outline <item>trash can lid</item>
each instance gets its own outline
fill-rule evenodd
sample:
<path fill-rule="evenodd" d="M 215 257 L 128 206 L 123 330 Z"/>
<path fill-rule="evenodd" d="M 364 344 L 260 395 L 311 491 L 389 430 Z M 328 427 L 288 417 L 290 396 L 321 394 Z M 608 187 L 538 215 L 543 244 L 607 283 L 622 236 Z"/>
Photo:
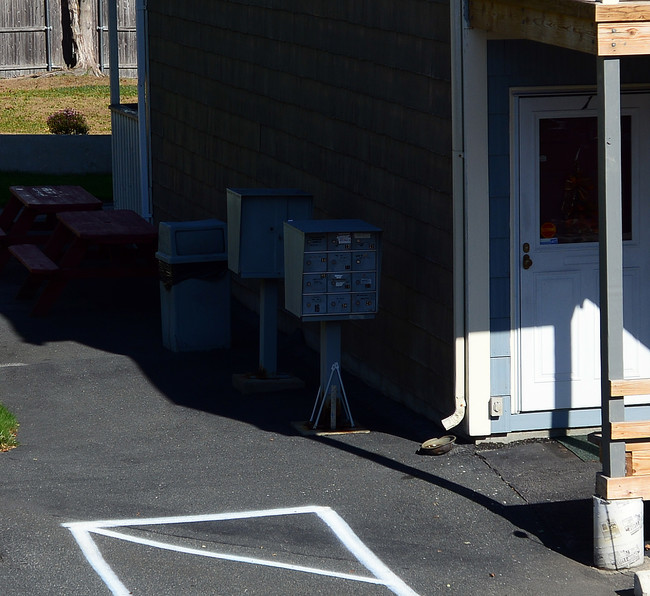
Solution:
<path fill-rule="evenodd" d="M 201 262 L 227 260 L 227 226 L 225 222 L 215 219 L 193 221 L 175 222 L 159 222 L 159 238 L 157 258 L 166 262 L 173 263 Z"/>

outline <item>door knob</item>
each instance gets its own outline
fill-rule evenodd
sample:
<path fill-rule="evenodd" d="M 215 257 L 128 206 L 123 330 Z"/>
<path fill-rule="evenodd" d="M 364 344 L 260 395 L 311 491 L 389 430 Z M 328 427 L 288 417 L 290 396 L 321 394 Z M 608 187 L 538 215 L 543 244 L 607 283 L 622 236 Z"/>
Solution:
<path fill-rule="evenodd" d="M 529 269 L 533 264 L 532 260 L 528 254 L 524 254 L 522 263 L 525 270 Z"/>

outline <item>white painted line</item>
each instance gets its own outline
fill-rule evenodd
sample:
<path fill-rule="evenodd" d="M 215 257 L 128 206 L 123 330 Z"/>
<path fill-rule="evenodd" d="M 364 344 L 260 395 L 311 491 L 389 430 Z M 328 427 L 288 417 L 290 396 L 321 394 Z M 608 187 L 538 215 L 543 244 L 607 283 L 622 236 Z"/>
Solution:
<path fill-rule="evenodd" d="M 5 364 L 0 364 L 0 368 L 20 367 L 27 366 L 27 364 L 25 363 L 3 363 Z"/>
<path fill-rule="evenodd" d="M 94 533 L 105 536 L 120 539 L 125 541 L 157 548 L 181 553 L 197 555 L 205 557 L 252 564 L 310 573 L 375 584 L 384 584 L 384 581 L 375 577 L 367 577 L 330 571 L 303 566 L 256 558 L 233 555 L 202 550 L 179 546 L 137 537 L 112 531 L 113 530 L 98 529 L 93 531 Z"/>
<path fill-rule="evenodd" d="M 190 523 L 231 520 L 278 516 L 306 513 L 312 513 L 316 514 L 321 510 L 330 508 L 319 506 L 303 506 L 300 507 L 250 511 L 246 512 L 234 512 L 215 514 L 204 514 L 189 516 L 179 516 L 148 518 L 136 518 L 120 520 L 102 520 L 91 522 L 71 522 L 63 524 L 63 527 L 80 527 L 95 528 L 122 527 L 148 525 L 164 525 L 182 523 Z"/>
<path fill-rule="evenodd" d="M 409 587 L 382 562 L 358 537 L 344 520 L 333 510 L 329 508 L 324 508 L 316 514 L 331 528 L 331 529 L 352 554 L 372 573 L 377 577 L 383 579 L 383 583 L 396 594 L 403 596 L 417 596 L 415 592 Z"/>
<path fill-rule="evenodd" d="M 302 507 L 202 515 L 128 519 L 120 520 L 104 520 L 92 522 L 71 522 L 62 525 L 71 531 L 87 560 L 115 596 L 126 596 L 130 593 L 107 563 L 90 535 L 92 533 L 146 546 L 187 554 L 277 568 L 385 586 L 399 596 L 416 596 L 418 595 L 378 559 L 371 550 L 367 548 L 350 527 L 335 511 L 328 507 L 307 506 Z M 363 576 L 261 559 L 195 549 L 142 538 L 108 529 L 138 526 L 160 525 L 232 520 L 291 515 L 297 514 L 316 514 L 330 529 L 347 549 L 374 577 Z"/>
<path fill-rule="evenodd" d="M 79 528 L 70 527 L 69 528 L 87 560 L 95 571 L 115 596 L 127 596 L 131 593 L 124 585 L 106 562 L 100 552 L 87 530 Z"/>

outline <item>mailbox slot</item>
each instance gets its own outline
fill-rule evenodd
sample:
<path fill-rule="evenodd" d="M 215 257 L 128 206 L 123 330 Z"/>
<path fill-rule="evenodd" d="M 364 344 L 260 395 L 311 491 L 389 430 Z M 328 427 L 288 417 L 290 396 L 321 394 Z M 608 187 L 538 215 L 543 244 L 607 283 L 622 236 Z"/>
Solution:
<path fill-rule="evenodd" d="M 317 294 L 326 293 L 328 288 L 328 277 L 326 273 L 306 273 L 303 277 L 303 294 Z"/>

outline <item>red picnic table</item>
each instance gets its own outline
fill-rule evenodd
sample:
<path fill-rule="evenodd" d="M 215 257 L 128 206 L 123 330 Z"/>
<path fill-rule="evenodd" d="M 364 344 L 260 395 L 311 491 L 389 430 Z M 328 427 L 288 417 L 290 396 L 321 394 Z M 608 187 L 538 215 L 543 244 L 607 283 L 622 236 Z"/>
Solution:
<path fill-rule="evenodd" d="M 80 186 L 68 185 L 60 185 L 58 186 L 13 186 L 9 187 L 10 197 L 7 204 L 0 214 L 0 227 L 9 238 L 17 240 L 15 244 L 30 232 L 37 218 L 42 215 L 49 216 L 66 211 L 81 211 L 98 210 L 102 208 L 102 202 Z"/>
<path fill-rule="evenodd" d="M 50 238 L 42 250 L 34 244 L 21 244 L 9 246 L 9 251 L 29 270 L 29 275 L 18 293 L 19 298 L 33 297 L 45 281 L 45 286 L 32 310 L 32 315 L 46 315 L 70 279 L 154 276 L 159 275 L 155 253 L 158 234 L 156 228 L 136 213 L 129 210 L 108 210 L 103 211 L 89 211 L 67 212 L 56 214 L 58 222 Z"/>
<path fill-rule="evenodd" d="M 98 210 L 102 209 L 102 202 L 80 186 L 70 185 L 59 185 L 55 186 L 11 186 L 9 200 L 0 214 L 0 268 L 5 265 L 9 257 L 7 247 L 14 244 L 33 243 L 44 243 L 48 236 L 40 232 L 51 232 L 54 226 L 56 214 L 60 212 Z"/>

